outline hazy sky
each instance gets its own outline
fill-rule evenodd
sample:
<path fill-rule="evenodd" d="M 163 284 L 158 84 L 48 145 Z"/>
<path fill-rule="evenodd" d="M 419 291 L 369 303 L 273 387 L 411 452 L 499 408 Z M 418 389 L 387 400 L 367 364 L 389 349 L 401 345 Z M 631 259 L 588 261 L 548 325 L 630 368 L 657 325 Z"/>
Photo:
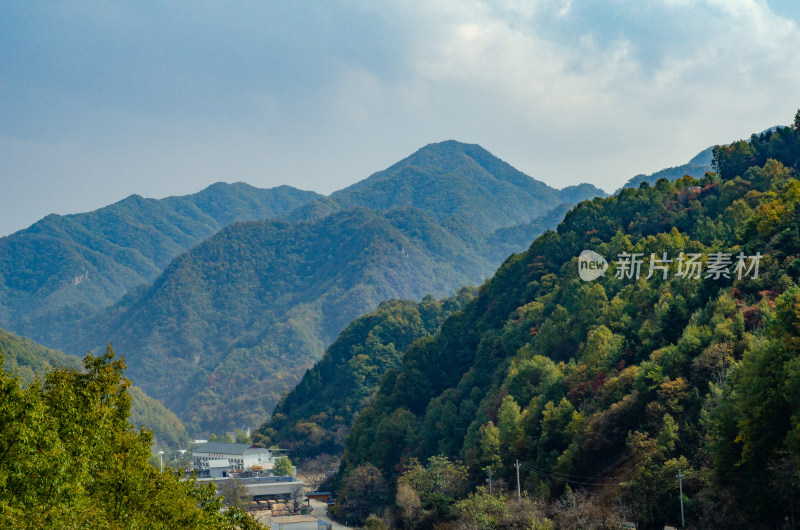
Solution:
<path fill-rule="evenodd" d="M 774 125 L 789 124 L 800 104 L 800 2 L 744 0 L 526 0 L 499 2 L 463 1 L 251 1 L 41 1 L 0 3 L 0 236 L 27 226 L 48 213 L 73 213 L 97 208 L 136 193 L 153 198 L 195 192 L 216 181 L 244 181 L 263 188 L 283 184 L 328 193 L 386 167 L 428 143 L 450 139 L 479 144 L 526 173 L 558 188 L 586 180 L 611 192 L 633 175 L 681 164 L 707 146 L 741 138 Z"/>

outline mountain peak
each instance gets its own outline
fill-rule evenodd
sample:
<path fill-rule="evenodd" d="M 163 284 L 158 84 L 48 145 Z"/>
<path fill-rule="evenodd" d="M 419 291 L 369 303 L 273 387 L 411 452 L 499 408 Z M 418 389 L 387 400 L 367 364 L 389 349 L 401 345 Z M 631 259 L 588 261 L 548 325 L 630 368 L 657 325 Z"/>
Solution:
<path fill-rule="evenodd" d="M 389 171 L 394 168 L 415 165 L 443 170 L 456 169 L 471 160 L 483 167 L 500 164 L 505 165 L 517 171 L 509 165 L 478 144 L 470 144 L 454 140 L 445 140 L 445 141 L 427 144 L 409 156 L 393 165 L 385 171 Z"/>
<path fill-rule="evenodd" d="M 442 152 L 465 153 L 475 152 L 484 153 L 492 157 L 491 153 L 478 144 L 467 143 L 452 139 L 430 143 L 417 150 L 411 157 L 421 153 L 432 152 Z"/>
<path fill-rule="evenodd" d="M 440 222 L 456 218 L 466 221 L 484 231 L 492 231 L 502 227 L 528 222 L 560 202 L 558 191 L 530 177 L 492 154 L 479 145 L 449 140 L 426 145 L 388 168 L 331 195 L 330 199 L 343 208 L 362 206 L 378 210 L 409 206 L 417 207 L 429 212 Z"/>

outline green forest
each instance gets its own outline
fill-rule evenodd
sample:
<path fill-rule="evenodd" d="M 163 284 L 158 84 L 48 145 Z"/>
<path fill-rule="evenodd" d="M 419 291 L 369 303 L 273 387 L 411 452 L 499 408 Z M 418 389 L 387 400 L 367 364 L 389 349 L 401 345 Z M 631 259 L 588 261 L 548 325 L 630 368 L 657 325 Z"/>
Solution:
<path fill-rule="evenodd" d="M 703 528 L 773 528 L 797 523 L 800 483 L 800 111 L 790 127 L 780 127 L 701 153 L 685 166 L 713 171 L 669 180 L 681 167 L 642 177 L 609 198 L 587 184 L 554 191 L 475 146 L 453 142 L 432 145 L 360 183 L 269 220 L 234 222 L 169 262 L 153 283 L 131 290 L 123 299 L 58 332 L 68 352 L 104 348 L 110 339 L 127 356 L 117 360 L 111 349 L 79 359 L 0 330 L 3 456 L 0 460 L 0 525 L 19 528 L 254 527 L 252 519 L 234 509 L 223 513 L 213 490 L 156 470 L 151 464 L 153 442 L 170 449 L 185 447 L 189 432 L 222 432 L 270 418 L 253 434 L 253 442 L 287 448 L 295 461 L 330 463 L 341 454 L 338 474 L 328 482 L 338 501 L 330 509 L 338 519 L 372 528 L 611 528 L 631 522 L 644 529 L 681 525 Z M 213 202 L 202 206 L 228 224 L 238 215 Z M 592 251 L 597 277 L 586 279 L 585 251 Z M 29 266 L 5 278 L 31 279 L 40 274 Z M 231 205 L 249 201 L 246 188 L 237 190 Z M 489 276 L 498 263 L 497 272 L 478 288 L 464 286 Z M 145 389 L 131 386 L 124 371 Z"/>
<path fill-rule="evenodd" d="M 426 146 L 389 168 L 328 197 L 302 205 L 275 219 L 232 223 L 171 261 L 153 283 L 133 289 L 120 301 L 77 322 L 57 340 L 60 349 L 72 353 L 97 350 L 110 343 L 125 353 L 132 381 L 177 414 L 192 435 L 260 426 L 286 391 L 290 391 L 352 320 L 373 310 L 384 300 L 450 296 L 462 286 L 479 283 L 492 274 L 508 254 L 526 248 L 536 235 L 557 225 L 572 202 L 604 193 L 590 184 L 556 190 L 522 173 L 479 146 L 451 141 Z"/>
<path fill-rule="evenodd" d="M 261 528 L 249 515 L 232 506 L 222 512 L 222 502 L 213 484 L 200 484 L 192 478 L 181 480 L 171 469 L 161 472 L 149 463 L 152 438 L 150 431 L 135 428 L 129 422 L 131 399 L 128 389 L 130 382 L 123 376 L 125 365 L 109 347 L 103 355 L 84 357 L 82 370 L 66 367 L 55 368 L 25 384 L 16 376 L 0 369 L 0 448 L 0 526 L 4 528 L 31 529 L 97 528 L 112 529 L 151 528 L 155 529 L 198 528 L 241 530 Z"/>
<path fill-rule="evenodd" d="M 55 367 L 66 369 L 83 370 L 83 363 L 78 357 L 46 348 L 35 342 L 0 329 L 0 355 L 3 359 L 2 369 L 19 378 L 21 384 L 26 385 L 31 384 L 37 379 L 41 379 Z M 187 447 L 189 437 L 184 426 L 176 416 L 159 402 L 148 396 L 136 386 L 129 386 L 127 391 L 131 397 L 131 404 L 129 422 L 138 427 L 144 426 L 152 432 L 155 449 L 174 450 Z"/>
<path fill-rule="evenodd" d="M 92 212 L 68 215 L 49 215 L 28 228 L 0 239 L 0 326 L 49 346 L 64 349 L 62 338 L 73 334 L 76 321 L 118 301 L 131 289 L 154 280 L 173 258 L 235 221 L 272 218 L 318 198 L 318 194 L 284 186 L 268 189 L 259 189 L 243 183 L 217 183 L 195 194 L 161 199 L 147 199 L 136 195 Z"/>
<path fill-rule="evenodd" d="M 399 368 L 404 352 L 415 340 L 436 333 L 449 315 L 462 308 L 474 296 L 475 288 L 462 288 L 456 296 L 438 302 L 430 295 L 420 301 L 392 300 L 381 303 L 376 310 L 353 321 L 326 351 L 321 360 L 308 370 L 295 388 L 284 396 L 274 409 L 270 419 L 254 434 L 254 440 L 268 446 L 276 445 L 289 451 L 293 457 L 302 460 L 327 455 L 340 457 L 344 449 L 344 440 L 356 416 L 372 399 L 384 374 L 391 369 Z"/>
<path fill-rule="evenodd" d="M 417 340 L 407 351 L 399 368 L 388 370 L 372 403 L 358 417 L 348 437 L 336 485 L 338 517 L 379 527 L 387 521 L 408 528 L 599 527 L 635 521 L 638 529 L 681 525 L 681 499 L 689 526 L 701 528 L 771 528 L 796 524 L 800 495 L 800 287 L 800 111 L 790 127 L 781 127 L 713 150 L 713 173 L 624 189 L 615 196 L 583 202 L 569 212 L 556 231 L 545 232 L 524 252 L 510 256 L 467 306 L 446 320 L 438 334 Z M 607 258 L 610 267 L 602 277 L 589 282 L 579 279 L 578 256 L 587 249 Z M 630 256 L 641 257 L 641 276 L 632 274 Z M 495 495 L 486 491 L 491 475 Z M 517 501 L 517 475 L 522 495 Z"/>

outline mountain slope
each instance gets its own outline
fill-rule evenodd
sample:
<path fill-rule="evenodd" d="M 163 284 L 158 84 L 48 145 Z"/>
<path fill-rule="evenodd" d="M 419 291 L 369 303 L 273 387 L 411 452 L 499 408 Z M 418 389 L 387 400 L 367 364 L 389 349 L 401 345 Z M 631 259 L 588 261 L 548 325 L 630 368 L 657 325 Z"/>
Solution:
<path fill-rule="evenodd" d="M 297 209 L 286 217 L 293 220 L 312 218 L 327 215 L 335 210 L 363 207 L 379 210 L 408 206 L 423 209 L 439 222 L 446 223 L 458 218 L 483 233 L 518 224 L 531 222 L 562 202 L 574 204 L 583 200 L 606 195 L 602 190 L 588 184 L 557 190 L 526 175 L 479 146 L 450 140 L 425 146 L 401 161 L 321 200 Z"/>
<path fill-rule="evenodd" d="M 0 329 L 0 353 L 4 356 L 3 369 L 19 376 L 23 382 L 28 383 L 34 380 L 35 376 L 40 375 L 57 364 L 68 368 L 81 369 L 83 365 L 81 360 L 73 355 L 67 355 L 62 352 L 46 348 L 31 340 Z"/>
<path fill-rule="evenodd" d="M 351 186 L 332 194 L 330 198 L 340 203 L 343 207 L 364 206 L 376 209 L 386 209 L 402 206 L 414 206 L 425 210 L 441 222 L 456 217 L 462 218 L 483 232 L 531 221 L 563 200 L 559 191 L 522 173 L 477 145 L 448 141 L 426 146 L 399 162 Z M 591 187 L 579 191 L 578 196 L 573 197 L 574 202 L 597 196 L 598 189 Z"/>
<path fill-rule="evenodd" d="M 44 374 L 55 366 L 83 371 L 83 362 L 78 357 L 44 347 L 31 340 L 0 329 L 0 354 L 3 360 L 2 369 L 16 375 L 25 383 L 31 383 L 37 376 L 40 380 Z M 155 441 L 158 447 L 177 449 L 186 447 L 188 442 L 188 434 L 178 418 L 157 401 L 147 395 L 139 388 L 133 386 L 128 389 L 132 398 L 130 422 L 136 426 L 142 425 L 153 431 Z"/>
<path fill-rule="evenodd" d="M 712 154 L 714 146 L 703 150 L 692 158 L 688 163 L 678 166 L 664 169 L 648 175 L 640 174 L 633 177 L 627 181 L 623 188 L 636 188 L 644 182 L 652 185 L 660 179 L 665 178 L 669 180 L 675 180 L 687 175 L 697 179 L 701 178 L 708 172 L 712 170 Z"/>
<path fill-rule="evenodd" d="M 440 298 L 490 275 L 503 258 L 487 239 L 497 227 L 546 215 L 560 193 L 524 175 L 475 146 L 450 142 L 426 147 L 411 156 L 414 161 L 392 167 L 413 167 L 413 178 L 399 170 L 374 176 L 360 185 L 306 205 L 279 220 L 233 224 L 173 261 L 152 286 L 130 293 L 121 302 L 82 321 L 78 332 L 62 338 L 66 350 L 80 351 L 110 342 L 127 354 L 131 378 L 196 429 L 217 431 L 247 424 L 259 426 L 284 391 L 288 391 L 352 319 L 376 308 L 381 301 L 394 298 L 419 299 L 429 293 Z M 526 245 L 540 225 L 529 225 L 501 241 L 504 249 Z M 483 211 L 488 204 L 499 218 L 494 220 Z M 535 197 L 534 190 L 546 190 L 546 199 Z M 447 195 L 456 188 L 460 193 L 447 203 Z"/>
<path fill-rule="evenodd" d="M 800 399 L 797 388 L 800 360 L 800 169 L 800 112 L 793 128 L 783 128 L 713 150 L 718 176 L 657 181 L 654 186 L 623 190 L 616 196 L 583 203 L 571 210 L 557 230 L 540 236 L 526 252 L 509 258 L 464 311 L 447 319 L 438 335 L 416 342 L 405 354 L 401 368 L 387 373 L 372 404 L 360 414 L 347 440 L 339 478 L 340 494 L 352 491 L 352 484 L 375 466 L 394 485 L 428 458 L 440 455 L 466 463 L 472 487 L 483 483 L 489 468 L 497 479 L 515 482 L 518 462 L 522 489 L 552 498 L 556 519 L 577 508 L 573 489 L 587 488 L 593 519 L 635 518 L 638 528 L 660 528 L 679 521 L 675 475 L 682 471 L 689 509 L 686 520 L 701 528 L 776 527 L 797 516 L 796 472 L 800 456 Z M 578 257 L 587 248 L 609 259 L 610 269 L 591 282 L 580 279 Z M 455 515 L 440 503 L 426 512 L 426 525 Z M 624 255 L 642 256 L 641 276 L 628 275 Z M 693 252 L 702 258 L 700 278 L 688 273 L 686 257 Z M 364 519 L 345 504 L 339 506 L 342 517 Z M 362 506 L 362 513 L 383 513 L 384 505 Z M 667 266 L 646 278 L 651 263 Z M 650 262 L 666 253 L 671 263 Z M 745 269 L 736 270 L 740 251 Z M 751 267 L 760 259 L 758 273 Z"/>
<path fill-rule="evenodd" d="M 71 324 L 79 318 L 119 300 L 125 292 L 137 285 L 152 281 L 172 258 L 234 221 L 269 218 L 286 212 L 320 196 L 286 186 L 265 190 L 242 184 L 217 183 L 194 195 L 153 200 L 134 195 L 117 203 L 89 213 L 62 216 L 50 215 L 28 228 L 0 239 L 0 325 L 50 345 L 60 333 L 68 332 Z"/>
<path fill-rule="evenodd" d="M 321 220 L 289 224 L 281 221 L 235 223 L 175 260 L 152 286 L 126 297 L 121 303 L 82 322 L 69 350 L 98 346 L 110 341 L 127 356 L 130 378 L 185 419 L 203 428 L 227 429 L 244 424 L 259 424 L 283 393 L 294 385 L 308 366 L 352 319 L 373 309 L 383 300 L 402 297 L 420 298 L 429 292 L 442 297 L 454 288 L 490 274 L 475 245 L 442 228 L 424 212 L 412 208 L 380 213 L 364 209 L 343 211 Z"/>
<path fill-rule="evenodd" d="M 404 352 L 416 339 L 436 333 L 446 317 L 463 307 L 474 295 L 474 289 L 464 288 L 454 297 L 437 302 L 430 295 L 418 302 L 403 300 L 383 301 L 376 310 L 351 322 L 315 365 L 307 371 L 298 385 L 281 399 L 268 422 L 260 427 L 253 439 L 268 446 L 277 445 L 289 451 L 293 459 L 312 458 L 322 454 L 340 455 L 343 450 L 343 442 L 356 415 L 369 403 L 382 377 L 388 370 L 399 367 Z"/>

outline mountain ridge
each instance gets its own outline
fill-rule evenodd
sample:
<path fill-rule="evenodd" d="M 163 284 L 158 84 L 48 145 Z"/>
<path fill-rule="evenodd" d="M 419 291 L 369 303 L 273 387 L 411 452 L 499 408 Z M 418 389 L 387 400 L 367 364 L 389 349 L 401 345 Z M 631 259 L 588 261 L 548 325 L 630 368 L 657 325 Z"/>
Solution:
<path fill-rule="evenodd" d="M 650 174 L 639 174 L 631 178 L 620 188 L 614 193 L 618 193 L 625 188 L 635 188 L 645 182 L 652 186 L 658 180 L 662 178 L 673 180 L 683 177 L 684 175 L 688 175 L 696 179 L 702 178 L 706 172 L 712 171 L 712 156 L 715 146 L 711 146 L 703 150 L 693 157 L 685 164 L 663 169 Z"/>
<path fill-rule="evenodd" d="M 429 212 L 441 222 L 462 215 L 464 220 L 477 225 L 483 232 L 530 222 L 561 202 L 575 203 L 597 196 L 606 196 L 605 191 L 586 183 L 558 190 L 525 174 L 492 154 L 477 144 L 467 144 L 453 140 L 428 144 L 383 170 L 374 173 L 362 180 L 335 192 L 327 197 L 301 207 L 285 216 L 290 221 L 327 215 L 337 209 L 346 209 L 361 206 L 382 210 L 404 206 L 415 206 Z M 490 197 L 502 202 L 503 208 L 489 200 L 474 205 L 475 198 Z M 466 197 L 465 187 L 470 190 L 470 196 Z"/>
<path fill-rule="evenodd" d="M 318 194 L 284 186 L 263 190 L 241 183 L 232 184 L 216 183 L 195 194 L 157 199 L 147 199 L 135 194 L 103 208 L 85 213 L 64 215 L 51 214 L 25 229 L 0 239 L 0 325 L 44 343 L 50 343 L 58 326 L 68 328 L 76 319 L 120 299 L 124 293 L 139 284 L 152 281 L 173 257 L 209 236 L 233 220 L 275 216 L 302 203 L 317 198 Z"/>
<path fill-rule="evenodd" d="M 560 201 L 559 192 L 521 173 L 478 146 L 450 142 L 428 146 L 361 183 L 306 204 L 274 220 L 235 222 L 173 260 L 150 286 L 135 291 L 116 304 L 79 322 L 77 334 L 60 339 L 68 351 L 78 351 L 111 342 L 128 357 L 131 377 L 197 429 L 218 430 L 249 423 L 258 426 L 276 402 L 353 319 L 376 308 L 381 301 L 394 298 L 419 299 L 428 294 L 443 298 L 464 285 L 482 282 L 508 254 L 523 249 L 535 235 L 557 223 L 557 215 L 548 215 Z M 225 386 L 232 384 L 259 390 L 261 402 Z M 596 188 L 583 186 L 569 190 L 573 199 L 593 193 Z M 510 224 L 519 228 L 492 239 L 495 230 Z M 173 363 L 177 377 L 158 366 Z M 531 190 L 546 190 L 545 197 L 533 197 Z M 487 174 L 487 167 L 500 176 Z"/>
<path fill-rule="evenodd" d="M 513 484 L 548 503 L 528 508 L 538 517 L 554 517 L 558 526 L 572 527 L 577 520 L 635 521 L 637 528 L 660 528 L 681 520 L 675 476 L 692 477 L 681 484 L 687 519 L 700 528 L 777 527 L 794 517 L 798 491 L 791 486 L 800 458 L 800 398 L 796 384 L 800 377 L 800 180 L 800 110 L 794 124 L 713 149 L 714 174 L 657 181 L 653 186 L 626 188 L 611 197 L 585 201 L 571 209 L 556 230 L 540 235 L 526 251 L 509 257 L 464 310 L 448 317 L 437 334 L 416 341 L 406 352 L 398 369 L 388 371 L 370 405 L 361 412 L 348 436 L 335 488 L 337 517 L 360 523 L 370 513 L 382 513 L 411 527 L 447 524 L 460 528 L 483 521 L 484 506 L 503 512 L 482 486 L 488 478 Z M 608 273 L 590 280 L 582 275 L 579 256 L 589 248 L 608 259 Z M 716 274 L 718 256 L 736 256 L 752 265 L 745 274 L 734 258 L 725 274 Z M 460 479 L 449 493 L 422 479 L 440 474 Z M 702 272 L 687 274 L 684 262 L 691 253 L 703 256 Z M 626 274 L 626 257 L 643 256 L 641 272 Z M 382 489 L 358 489 L 365 476 Z M 512 512 L 521 505 L 501 500 Z M 752 263 L 763 264 L 755 274 Z"/>
<path fill-rule="evenodd" d="M 304 460 L 324 454 L 337 455 L 342 454 L 344 439 L 358 413 L 368 404 L 383 376 L 388 370 L 398 367 L 404 353 L 414 340 L 435 333 L 447 316 L 460 309 L 474 296 L 474 289 L 462 288 L 455 296 L 437 302 L 430 294 L 418 302 L 406 300 L 390 300 L 382 302 L 377 309 L 352 321 L 326 350 L 321 359 L 305 373 L 298 385 L 282 397 L 269 420 L 254 433 L 254 441 L 287 449 L 295 460 Z"/>

